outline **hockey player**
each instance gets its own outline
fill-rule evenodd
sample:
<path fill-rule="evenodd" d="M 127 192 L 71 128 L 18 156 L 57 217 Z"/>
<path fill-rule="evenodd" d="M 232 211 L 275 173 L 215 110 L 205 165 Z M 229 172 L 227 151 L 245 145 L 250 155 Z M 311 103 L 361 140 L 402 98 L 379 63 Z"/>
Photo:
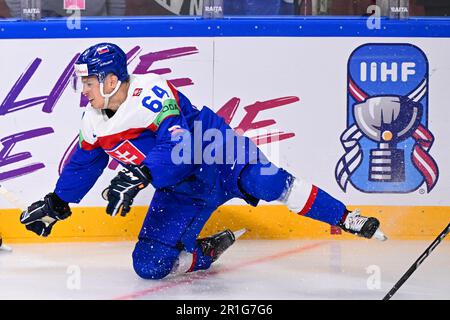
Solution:
<path fill-rule="evenodd" d="M 377 218 L 361 216 L 358 211 L 349 212 L 344 204 L 317 187 L 270 163 L 249 138 L 237 134 L 217 115 L 206 106 L 199 110 L 192 105 L 188 99 L 169 82 L 154 74 L 142 75 L 128 75 L 126 55 L 118 46 L 108 43 L 100 43 L 85 50 L 75 64 L 75 74 L 81 77 L 83 93 L 90 101 L 83 115 L 78 148 L 64 168 L 53 192 L 46 195 L 44 199 L 33 203 L 22 214 L 20 220 L 29 230 L 43 237 L 48 236 L 56 222 L 67 218 L 72 214 L 68 203 L 79 203 L 92 187 L 107 165 L 110 155 L 124 166 L 101 195 L 108 201 L 106 213 L 115 217 L 119 212 L 123 217 L 128 213 L 136 195 L 150 184 L 154 187 L 155 191 L 133 252 L 133 266 L 138 275 L 146 279 L 161 279 L 171 273 L 180 273 L 206 269 L 235 241 L 235 234 L 228 230 L 206 238 L 197 238 L 204 225 L 211 215 L 220 205 L 233 198 L 240 198 L 255 207 L 260 200 L 282 202 L 294 213 L 340 227 L 345 231 L 367 238 L 383 238 Z M 201 149 L 200 153 L 195 150 L 198 136 L 202 137 L 209 129 L 220 134 L 222 141 L 215 141 L 214 162 L 198 159 L 208 147 L 209 140 L 200 142 Z M 220 154 L 219 148 L 229 149 Z"/>

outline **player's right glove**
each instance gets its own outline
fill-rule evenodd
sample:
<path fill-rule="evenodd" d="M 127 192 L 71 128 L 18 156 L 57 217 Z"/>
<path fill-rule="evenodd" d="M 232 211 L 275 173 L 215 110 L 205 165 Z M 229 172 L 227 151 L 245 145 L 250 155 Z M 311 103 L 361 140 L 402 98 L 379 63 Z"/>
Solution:
<path fill-rule="evenodd" d="M 128 165 L 126 169 L 122 169 L 113 180 L 111 180 L 110 186 L 102 192 L 102 197 L 109 202 L 106 209 L 107 214 L 114 216 L 121 210 L 121 216 L 125 216 L 130 210 L 134 199 L 138 192 L 147 186 L 151 181 L 151 176 L 148 168 L 143 165 L 138 166 L 134 165 L 135 166 Z"/>
<path fill-rule="evenodd" d="M 43 200 L 40 200 L 30 205 L 26 211 L 22 212 L 20 218 L 20 222 L 25 225 L 27 229 L 43 237 L 47 237 L 51 232 L 52 228 L 57 221 L 66 219 L 71 215 L 71 211 L 69 205 L 54 193 L 50 193 L 45 196 Z"/>

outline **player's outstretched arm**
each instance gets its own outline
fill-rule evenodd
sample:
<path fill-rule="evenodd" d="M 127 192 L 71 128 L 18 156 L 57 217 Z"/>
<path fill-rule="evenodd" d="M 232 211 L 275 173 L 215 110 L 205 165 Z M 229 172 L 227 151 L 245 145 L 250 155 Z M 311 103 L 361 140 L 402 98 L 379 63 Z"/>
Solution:
<path fill-rule="evenodd" d="M 79 203 L 94 185 L 98 178 L 100 177 L 108 163 L 110 157 L 100 148 L 96 148 L 92 150 L 85 150 L 80 147 L 78 147 L 76 151 L 72 156 L 68 164 L 64 168 L 56 184 L 55 191 L 54 191 L 60 198 L 69 203 Z"/>
<path fill-rule="evenodd" d="M 98 148 L 89 151 L 78 148 L 68 163 L 64 168 L 60 177 L 56 185 L 55 191 L 46 195 L 43 200 L 36 201 L 23 211 L 20 217 L 20 222 L 25 225 L 27 229 L 35 233 L 40 236 L 46 237 L 50 234 L 55 223 L 60 220 L 68 218 L 71 214 L 69 203 L 78 203 L 92 187 L 105 168 L 108 162 L 108 155 L 102 150 Z"/>

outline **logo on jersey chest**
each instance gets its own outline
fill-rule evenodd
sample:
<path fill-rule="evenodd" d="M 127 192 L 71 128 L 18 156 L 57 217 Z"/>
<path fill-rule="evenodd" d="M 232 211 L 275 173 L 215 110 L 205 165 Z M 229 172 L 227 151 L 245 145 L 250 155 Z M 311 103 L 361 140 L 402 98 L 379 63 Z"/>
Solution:
<path fill-rule="evenodd" d="M 136 88 L 133 93 L 133 96 L 140 96 L 143 90 L 142 88 Z"/>
<path fill-rule="evenodd" d="M 105 150 L 106 153 L 118 161 L 125 164 L 139 165 L 145 160 L 145 156 L 138 148 L 133 145 L 130 141 L 126 140 L 114 149 L 112 150 Z"/>

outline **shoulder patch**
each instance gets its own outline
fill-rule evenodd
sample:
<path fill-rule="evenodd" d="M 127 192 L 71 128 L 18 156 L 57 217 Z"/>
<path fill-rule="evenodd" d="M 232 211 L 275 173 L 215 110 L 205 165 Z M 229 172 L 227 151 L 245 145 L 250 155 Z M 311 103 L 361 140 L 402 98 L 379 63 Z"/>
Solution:
<path fill-rule="evenodd" d="M 152 123 L 153 127 L 154 127 L 158 128 L 161 123 L 167 118 L 173 116 L 180 115 L 180 111 L 177 103 L 175 99 L 167 99 L 163 101 L 163 105 L 162 109 L 156 117 L 154 121 Z"/>

